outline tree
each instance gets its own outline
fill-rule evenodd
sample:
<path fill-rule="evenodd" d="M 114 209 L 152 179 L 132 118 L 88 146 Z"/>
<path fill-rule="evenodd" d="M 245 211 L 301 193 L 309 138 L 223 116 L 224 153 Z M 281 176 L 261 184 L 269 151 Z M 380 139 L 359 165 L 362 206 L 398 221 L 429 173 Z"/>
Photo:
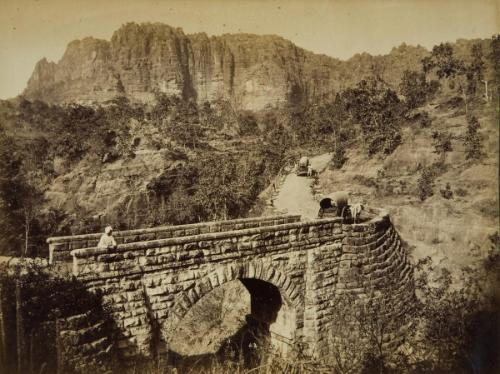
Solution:
<path fill-rule="evenodd" d="M 338 141 L 334 147 L 332 158 L 332 163 L 334 168 L 337 169 L 341 169 L 344 164 L 347 160 L 344 143 Z"/>
<path fill-rule="evenodd" d="M 336 306 L 331 317 L 332 323 L 331 328 L 332 334 L 328 337 L 327 344 L 327 353 L 324 355 L 326 363 L 331 367 L 335 373 L 345 374 L 358 373 L 362 367 L 366 357 L 370 350 L 370 344 L 368 340 L 362 338 L 360 332 L 361 328 L 359 319 L 354 318 L 355 313 L 354 306 L 357 305 L 355 296 L 347 294 L 343 294 L 336 298 Z"/>
<path fill-rule="evenodd" d="M 340 94 L 337 94 L 332 102 L 327 105 L 326 118 L 331 122 L 329 127 L 333 137 L 333 154 L 332 158 L 333 168 L 340 169 L 347 160 L 346 154 L 346 150 L 350 141 L 354 138 L 355 134 L 354 135 L 353 127 L 348 125 L 348 118 L 349 114 L 346 108 L 346 103 Z"/>
<path fill-rule="evenodd" d="M 450 43 L 442 43 L 433 47 L 431 55 L 422 59 L 423 70 L 426 74 L 434 70 L 439 78 L 452 78 L 462 71 L 463 63 L 454 57 L 453 48 Z"/>
<path fill-rule="evenodd" d="M 287 153 L 293 144 L 292 136 L 288 130 L 280 123 L 276 123 L 274 127 L 273 127 L 266 133 L 265 140 L 270 149 L 268 150 L 275 156 L 271 156 L 275 161 L 284 159 Z"/>
<path fill-rule="evenodd" d="M 466 66 L 467 90 L 468 95 L 475 95 L 477 91 L 478 85 L 480 85 L 484 78 L 484 74 L 485 64 L 483 58 L 483 52 L 481 44 L 477 43 L 472 45 L 471 50 L 471 62 Z"/>
<path fill-rule="evenodd" d="M 3 231 L 1 237 L 2 246 L 6 251 L 17 252 L 23 255 L 29 255 L 30 242 L 33 225 L 37 218 L 40 212 L 43 200 L 43 194 L 35 181 L 41 177 L 40 173 L 31 172 L 24 163 L 21 152 L 12 138 L 6 135 L 4 131 L 0 128 L 0 205 Z M 21 249 L 21 243 L 23 243 L 23 249 Z"/>
<path fill-rule="evenodd" d="M 199 161 L 204 165 L 200 170 L 199 183 L 195 198 L 198 204 L 206 213 L 208 217 L 213 220 L 221 219 L 225 220 L 239 210 L 239 206 L 244 194 L 244 191 L 239 190 L 236 163 L 232 156 L 220 154 L 222 155 L 210 155 Z"/>
<path fill-rule="evenodd" d="M 165 95 L 160 95 L 157 105 L 153 110 L 152 115 L 157 124 L 164 134 L 185 148 L 195 149 L 202 144 L 202 138 L 204 133 L 200 123 L 200 119 L 197 104 L 193 101 L 188 101 L 175 97 L 169 97 Z"/>
<path fill-rule="evenodd" d="M 486 345 L 491 344 L 492 340 L 485 344 L 481 340 L 485 338 L 477 333 L 484 323 L 494 325 L 499 322 L 494 297 L 484 290 L 488 289 L 487 277 L 484 269 L 467 267 L 462 268 L 458 277 L 460 281 L 459 285 L 454 284 L 452 275 L 448 269 L 435 267 L 430 257 L 417 261 L 415 282 L 419 297 L 419 313 L 414 323 L 415 328 L 410 330 L 405 345 L 409 350 L 403 360 L 413 372 L 451 372 L 456 373 L 467 372 L 477 372 L 473 369 L 480 367 L 482 372 L 498 372 L 498 357 L 489 357 L 487 352 L 477 353 L 478 349 L 487 349 Z M 485 332 L 489 339 L 496 339 L 496 327 L 493 331 Z M 490 355 L 497 356 L 497 352 L 493 350 Z"/>
<path fill-rule="evenodd" d="M 397 284 L 389 280 L 383 282 L 376 285 L 363 279 L 358 275 L 354 279 L 364 285 L 365 291 L 364 297 L 347 292 L 339 295 L 335 298 L 335 309 L 332 313 L 330 330 L 332 334 L 328 340 L 324 355 L 326 363 L 333 368 L 335 373 L 388 373 L 394 360 L 394 354 L 387 344 L 388 338 L 408 326 L 410 322 L 418 316 L 414 308 L 407 308 L 406 313 L 394 314 L 394 306 L 401 302 L 397 298 Z"/>
<path fill-rule="evenodd" d="M 418 195 L 421 201 L 425 200 L 429 197 L 433 195 L 434 180 L 434 176 L 430 168 L 424 168 L 421 172 L 421 174 L 417 182 Z"/>
<path fill-rule="evenodd" d="M 346 104 L 346 109 L 350 116 L 352 122 L 361 124 L 362 135 L 363 142 L 367 147 L 369 156 L 381 152 L 385 154 L 389 154 L 393 152 L 401 142 L 401 133 L 398 121 L 404 110 L 396 93 L 392 90 L 385 87 L 380 82 L 373 80 L 363 80 L 355 87 L 347 90 L 341 95 Z"/>
<path fill-rule="evenodd" d="M 435 148 L 435 152 L 441 156 L 441 162 L 445 162 L 446 154 L 453 150 L 451 141 L 452 137 L 450 133 L 444 132 L 435 131 L 432 135 L 433 140 L 433 144 Z"/>
<path fill-rule="evenodd" d="M 31 234 L 33 230 L 33 226 L 41 213 L 44 199 L 42 192 L 35 187 L 25 182 L 24 182 L 21 189 L 18 192 L 18 198 L 21 202 L 21 207 L 18 213 L 23 216 L 24 239 L 24 248 L 23 255 L 26 256 L 30 254 L 30 246 Z"/>
<path fill-rule="evenodd" d="M 395 290 L 391 284 L 386 284 L 378 289 L 368 287 L 368 297 L 361 300 L 354 295 L 343 294 L 336 299 L 336 307 L 332 317 L 333 323 L 331 327 L 332 335 L 328 342 L 328 351 L 323 354 L 324 360 L 336 373 L 462 373 L 476 372 L 477 368 L 489 373 L 498 372 L 499 361 L 496 343 L 498 339 L 498 324 L 500 317 L 495 291 L 498 279 L 498 265 L 489 269 L 465 267 L 461 269 L 458 277 L 460 284 L 456 285 L 451 273 L 447 268 L 435 266 L 430 257 L 418 261 L 415 266 L 415 275 L 414 282 L 418 298 L 414 299 L 415 304 L 406 312 L 394 317 L 391 309 L 398 301 Z M 402 345 L 396 350 L 385 349 L 384 344 L 387 335 L 394 331 L 401 331 L 406 325 L 405 338 Z M 490 272 L 496 272 L 496 277 L 491 277 Z M 500 255 L 494 260 L 499 261 Z"/>
<path fill-rule="evenodd" d="M 497 83 L 500 82 L 500 62 L 499 64 L 500 58 L 500 34 L 497 34 L 492 37 L 490 44 L 490 52 L 488 56 L 488 57 L 492 64 L 494 71 L 494 78 Z"/>
<path fill-rule="evenodd" d="M 12 212 L 20 210 L 20 203 L 16 197 L 16 195 L 20 185 L 18 177 L 21 169 L 22 161 L 13 139 L 5 134 L 4 130 L 0 127 L 0 215 L 1 223 L 0 227 L 1 231 L 0 240 L 2 252 L 17 251 L 20 246 L 19 228 L 20 222 L 19 217 Z"/>
<path fill-rule="evenodd" d="M 439 79 L 448 78 L 453 79 L 452 83 L 457 85 L 459 91 L 464 101 L 466 116 L 468 113 L 469 96 L 476 94 L 478 84 L 484 79 L 484 65 L 482 47 L 479 43 L 471 46 L 471 59 L 470 63 L 457 59 L 454 55 L 453 47 L 448 43 L 441 43 L 440 45 L 434 46 L 430 56 L 426 57 L 422 60 L 423 69 L 426 74 L 434 70 Z"/>
<path fill-rule="evenodd" d="M 247 135 L 253 136 L 258 135 L 258 127 L 257 120 L 254 114 L 250 111 L 243 111 L 239 114 L 238 118 L 239 124 L 239 133 L 244 136 Z"/>
<path fill-rule="evenodd" d="M 472 115 L 467 117 L 467 128 L 466 133 L 464 139 L 464 143 L 466 155 L 466 160 L 477 160 L 481 158 L 483 154 L 482 151 L 482 144 L 481 137 L 478 131 L 480 127 L 480 124 L 476 117 Z"/>
<path fill-rule="evenodd" d="M 425 73 L 421 72 L 405 70 L 403 73 L 399 87 L 401 94 L 405 96 L 406 104 L 409 109 L 413 109 L 425 103 L 426 99 L 434 94 L 438 87 L 439 83 L 435 81 L 427 82 Z"/>

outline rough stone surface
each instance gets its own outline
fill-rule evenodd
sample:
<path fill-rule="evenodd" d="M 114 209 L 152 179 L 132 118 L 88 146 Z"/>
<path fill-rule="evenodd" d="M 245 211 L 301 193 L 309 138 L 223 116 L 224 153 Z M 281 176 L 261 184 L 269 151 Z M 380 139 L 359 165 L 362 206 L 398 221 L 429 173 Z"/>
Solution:
<path fill-rule="evenodd" d="M 59 365 L 62 372 L 83 373 L 112 373 L 115 348 L 113 340 L 109 333 L 109 326 L 90 311 L 83 314 L 72 316 L 68 318 L 58 320 L 58 335 L 61 361 Z"/>
<path fill-rule="evenodd" d="M 287 308 L 294 311 L 295 325 L 294 338 L 306 342 L 310 353 L 320 355 L 323 341 L 327 339 L 337 296 L 349 293 L 361 299 L 368 297 L 373 287 L 381 288 L 390 286 L 397 289 L 397 303 L 391 309 L 395 316 L 405 312 L 413 306 L 414 292 L 412 269 L 398 235 L 386 212 L 379 211 L 369 222 L 353 225 L 342 224 L 339 218 L 289 222 L 283 217 L 261 219 L 262 225 L 241 225 L 242 221 L 234 222 L 217 232 L 201 233 L 177 227 L 175 232 L 183 236 L 121 244 L 113 251 L 91 248 L 73 249 L 74 275 L 86 283 L 89 289 L 102 291 L 105 299 L 111 305 L 116 323 L 120 331 L 119 348 L 124 357 L 150 356 L 151 337 L 155 335 L 154 326 L 160 326 L 162 339 L 168 344 L 169 337 L 175 334 L 176 327 L 192 306 L 201 298 L 215 288 L 235 279 L 252 278 L 268 282 L 277 287 Z M 396 341 L 400 338 L 397 333 L 387 341 Z"/>

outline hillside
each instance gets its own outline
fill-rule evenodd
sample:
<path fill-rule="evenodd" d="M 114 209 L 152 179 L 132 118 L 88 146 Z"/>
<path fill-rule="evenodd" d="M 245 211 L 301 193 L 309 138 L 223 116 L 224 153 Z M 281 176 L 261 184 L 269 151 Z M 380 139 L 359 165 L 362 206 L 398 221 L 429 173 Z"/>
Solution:
<path fill-rule="evenodd" d="M 370 164 L 379 169 L 377 162 L 402 164 L 409 153 L 419 158 L 407 119 L 416 101 L 460 99 L 457 86 L 464 75 L 437 81 L 435 71 L 422 76 L 422 57 L 432 56 L 425 48 L 400 45 L 385 56 L 356 55 L 346 62 L 304 51 L 281 37 L 243 34 L 208 37 L 204 34 L 188 35 L 167 25 L 130 23 L 115 32 L 110 42 L 89 38 L 71 42 L 59 63 L 40 60 L 22 97 L 0 103 L 0 141 L 5 160 L 0 165 L 0 208 L 6 217 L 4 241 L 18 249 L 23 243 L 45 251 L 44 240 L 49 235 L 98 231 L 108 223 L 122 229 L 230 218 L 262 213 L 262 205 L 255 206 L 256 198 L 272 181 L 282 168 L 301 155 L 333 152 L 334 162 L 347 157 L 344 167 L 362 173 Z M 461 41 L 448 47 L 464 64 L 472 66 L 472 46 L 482 47 L 481 69 L 488 78 L 492 76 L 489 40 Z M 443 109 L 429 108 L 434 130 L 448 130 Z M 483 90 L 479 76 L 473 75 L 470 98 L 479 101 Z M 412 176 L 394 166 L 393 175 L 406 179 Z"/>
<path fill-rule="evenodd" d="M 445 96 L 419 109 L 429 113 L 431 121 L 430 127 L 423 127 L 417 122 L 403 122 L 403 142 L 388 158 L 368 158 L 354 146 L 347 153 L 347 161 L 340 170 L 326 170 L 319 176 L 317 197 L 339 190 L 350 192 L 352 201 L 387 208 L 403 239 L 409 243 L 414 261 L 430 256 L 437 265 L 448 268 L 457 277 L 459 267 L 481 264 L 487 256 L 494 242 L 492 238 L 499 228 L 498 174 L 499 134 L 497 109 L 493 103 L 489 106 L 481 103 L 473 108 L 481 126 L 480 133 L 483 144 L 484 157 L 479 161 L 465 160 L 464 139 L 467 128 L 466 118 L 462 107 L 450 105 L 450 97 Z M 437 131 L 451 134 L 451 151 L 447 152 L 443 166 L 438 169 L 431 185 L 432 194 L 423 201 L 419 198 L 419 181 L 423 171 L 442 161 L 434 146 L 433 134 Z M 440 192 L 445 190 L 448 183 L 453 194 L 452 198 L 447 198 Z"/>

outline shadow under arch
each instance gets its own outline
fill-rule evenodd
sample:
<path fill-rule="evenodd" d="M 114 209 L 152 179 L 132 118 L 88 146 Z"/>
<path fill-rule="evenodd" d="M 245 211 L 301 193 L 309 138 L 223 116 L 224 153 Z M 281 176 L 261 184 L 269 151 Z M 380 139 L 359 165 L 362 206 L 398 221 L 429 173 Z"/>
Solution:
<path fill-rule="evenodd" d="M 215 289 L 231 281 L 240 280 L 251 295 L 251 314 L 253 318 L 266 324 L 271 337 L 271 343 L 285 355 L 294 340 L 299 324 L 297 318 L 301 313 L 303 298 L 299 291 L 299 287 L 286 275 L 271 265 L 259 262 L 240 263 L 223 265 L 195 282 L 194 286 L 187 290 L 182 292 L 176 297 L 168 319 L 162 324 L 161 329 L 163 338 L 168 344 L 176 334 L 176 330 L 190 309 L 201 299 Z"/>

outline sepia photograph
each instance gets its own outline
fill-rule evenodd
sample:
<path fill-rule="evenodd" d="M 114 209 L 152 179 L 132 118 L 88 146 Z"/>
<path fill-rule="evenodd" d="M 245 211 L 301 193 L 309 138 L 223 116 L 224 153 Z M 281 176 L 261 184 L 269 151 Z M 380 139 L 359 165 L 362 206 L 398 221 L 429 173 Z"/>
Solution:
<path fill-rule="evenodd" d="M 500 374 L 500 229 L 499 214 L 500 0 L 0 0 L 0 374 Z"/>

